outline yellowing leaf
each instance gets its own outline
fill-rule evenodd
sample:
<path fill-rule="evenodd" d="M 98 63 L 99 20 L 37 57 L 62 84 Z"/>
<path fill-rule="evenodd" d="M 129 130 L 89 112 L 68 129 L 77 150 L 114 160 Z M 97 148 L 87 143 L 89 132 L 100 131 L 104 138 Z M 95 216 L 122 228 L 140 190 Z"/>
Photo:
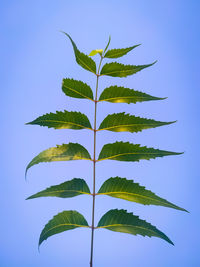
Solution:
<path fill-rule="evenodd" d="M 32 160 L 28 165 L 26 169 L 26 174 L 28 170 L 28 169 L 33 166 L 39 163 L 44 162 L 62 161 L 79 160 L 91 160 L 90 154 L 88 152 L 83 146 L 77 143 L 71 143 L 67 144 L 57 145 L 56 147 L 52 147 L 43 151 L 40 153 L 35 157 Z"/>
<path fill-rule="evenodd" d="M 96 56 L 94 55 L 98 54 L 102 55 L 103 49 L 95 49 L 97 50 L 92 50 L 89 55 L 90 56 Z"/>

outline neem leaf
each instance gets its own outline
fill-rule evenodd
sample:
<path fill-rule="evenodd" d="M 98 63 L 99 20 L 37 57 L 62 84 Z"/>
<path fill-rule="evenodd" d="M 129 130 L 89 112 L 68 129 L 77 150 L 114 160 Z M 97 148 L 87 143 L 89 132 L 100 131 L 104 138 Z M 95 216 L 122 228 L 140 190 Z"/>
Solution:
<path fill-rule="evenodd" d="M 130 76 L 128 75 L 132 75 L 143 69 L 144 69 L 153 65 L 157 62 L 156 61 L 151 64 L 143 65 L 124 65 L 120 63 L 114 62 L 110 63 L 106 63 L 103 67 L 100 74 L 101 76 L 105 75 L 115 77 L 121 77 L 119 78 Z"/>
<path fill-rule="evenodd" d="M 76 98 L 83 98 L 91 100 L 93 100 L 93 93 L 91 87 L 85 83 L 84 83 L 81 81 L 76 80 L 67 78 L 65 79 L 63 79 L 62 87 L 62 91 L 68 96 Z"/>
<path fill-rule="evenodd" d="M 109 36 L 109 39 L 107 44 L 104 50 L 104 54 L 106 52 L 109 46 L 111 40 L 111 36 Z"/>
<path fill-rule="evenodd" d="M 94 55 L 98 54 L 102 55 L 103 49 L 95 49 L 97 50 L 92 50 L 89 55 L 90 56 L 96 56 Z"/>
<path fill-rule="evenodd" d="M 142 147 L 138 144 L 134 144 L 127 142 L 114 142 L 116 143 L 108 144 L 104 145 L 99 155 L 98 161 L 109 159 L 111 160 L 124 161 L 140 161 L 138 160 L 144 159 L 148 160 L 152 158 L 155 159 L 156 157 L 160 157 L 172 155 L 178 155 L 183 153 L 181 153 L 166 151 L 152 148 L 148 148 L 145 146 Z"/>
<path fill-rule="evenodd" d="M 127 88 L 115 86 L 111 86 L 109 87 L 104 89 L 99 98 L 99 102 L 102 101 L 107 101 L 113 103 L 127 103 L 127 104 L 139 102 L 155 100 L 162 100 L 167 98 L 161 98 L 152 96 L 142 92 Z"/>
<path fill-rule="evenodd" d="M 70 35 L 64 32 L 63 32 L 70 40 L 72 44 L 74 51 L 76 59 L 76 61 L 80 66 L 89 71 L 95 74 L 96 74 L 96 63 L 89 57 L 83 53 L 79 51 L 76 45 L 70 36 Z"/>
<path fill-rule="evenodd" d="M 39 163 L 44 162 L 62 161 L 79 160 L 91 160 L 90 154 L 88 152 L 83 146 L 77 143 L 71 143 L 67 144 L 57 145 L 56 147 L 52 147 L 43 151 L 40 153 L 35 157 L 32 160 L 28 165 L 26 169 L 26 174 L 28 170 L 28 169 L 33 166 Z"/>
<path fill-rule="evenodd" d="M 65 110 L 64 112 L 58 111 L 55 112 L 57 113 L 50 113 L 39 117 L 31 122 L 27 123 L 28 124 L 34 125 L 47 126 L 48 128 L 61 129 L 73 129 L 77 130 L 82 129 L 88 129 L 92 130 L 92 127 L 86 115 L 79 112 L 70 112 Z"/>
<path fill-rule="evenodd" d="M 154 226 L 144 220 L 142 220 L 137 216 L 133 215 L 133 213 L 129 213 L 125 210 L 121 209 L 122 210 L 114 209 L 109 211 L 105 214 L 103 216 L 100 220 L 98 224 L 97 228 L 102 228 L 107 229 L 113 231 L 132 234 L 132 235 L 136 235 L 138 234 L 144 236 L 149 236 L 149 237 L 153 236 L 161 238 L 173 245 L 174 245 L 172 241 L 162 232 L 159 230 Z"/>
<path fill-rule="evenodd" d="M 125 55 L 132 50 L 137 47 L 141 45 L 139 44 L 137 45 L 136 45 L 126 48 L 118 49 L 114 49 L 108 50 L 104 56 L 106 58 L 117 58 L 121 57 Z"/>
<path fill-rule="evenodd" d="M 45 226 L 41 233 L 39 240 L 39 246 L 40 246 L 42 242 L 51 236 L 65 231 L 74 229 L 80 227 L 89 227 L 87 222 L 84 217 L 80 213 L 76 211 L 71 210 L 69 211 L 64 211 L 60 213 L 59 213 L 50 220 Z"/>
<path fill-rule="evenodd" d="M 155 205 L 168 207 L 187 212 L 186 210 L 182 208 L 177 206 L 170 202 L 158 196 L 149 190 L 148 190 L 143 186 L 140 185 L 132 180 L 127 180 L 126 178 L 114 177 L 115 178 L 110 178 L 103 183 L 97 194 L 98 195 L 107 195 L 113 197 L 122 199 L 146 205 Z"/>
<path fill-rule="evenodd" d="M 157 121 L 150 119 L 143 118 L 134 116 L 135 115 L 126 114 L 123 112 L 121 113 L 117 113 L 109 115 L 103 120 L 98 130 L 107 130 L 117 132 L 125 132 L 123 131 L 132 132 L 138 132 L 143 130 L 144 129 L 154 128 L 157 127 L 174 123 L 176 121 L 169 122 L 165 122 Z"/>
<path fill-rule="evenodd" d="M 55 185 L 50 187 L 31 196 L 26 199 L 31 199 L 41 197 L 53 197 L 68 198 L 76 196 L 83 194 L 90 194 L 90 190 L 85 180 L 79 178 L 75 178 L 73 179 L 65 182 L 58 185 Z"/>

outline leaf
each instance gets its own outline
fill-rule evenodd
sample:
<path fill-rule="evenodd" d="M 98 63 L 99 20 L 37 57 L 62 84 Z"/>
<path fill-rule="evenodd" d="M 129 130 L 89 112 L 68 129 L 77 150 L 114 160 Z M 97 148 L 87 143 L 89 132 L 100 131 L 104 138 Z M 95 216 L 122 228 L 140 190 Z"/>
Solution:
<path fill-rule="evenodd" d="M 137 47 L 141 45 L 139 44 L 137 45 L 135 45 L 127 48 L 117 49 L 112 49 L 107 51 L 107 53 L 103 56 L 106 58 L 117 58 L 121 57 L 125 55 L 132 50 Z"/>
<path fill-rule="evenodd" d="M 132 144 L 128 142 L 114 142 L 116 143 L 108 144 L 104 145 L 99 155 L 98 161 L 109 159 L 111 160 L 126 161 L 138 161 L 142 159 L 144 159 L 148 160 L 152 158 L 161 157 L 171 155 L 178 155 L 183 153 L 179 153 L 167 151 L 151 148 L 147 148 L 146 146 L 142 147 L 138 144 Z"/>
<path fill-rule="evenodd" d="M 115 86 L 111 86 L 109 87 L 104 89 L 104 91 L 102 92 L 98 101 L 107 101 L 113 103 L 127 103 L 127 104 L 139 102 L 154 100 L 162 100 L 167 98 L 160 98 L 152 96 L 142 92 L 127 88 Z"/>
<path fill-rule="evenodd" d="M 96 74 L 96 63 L 89 57 L 83 53 L 79 51 L 76 45 L 70 36 L 70 35 L 64 32 L 63 32 L 70 40 L 72 44 L 74 50 L 76 61 L 80 66 L 89 71 L 95 74 Z"/>
<path fill-rule="evenodd" d="M 106 52 L 109 46 L 111 40 L 111 36 L 109 36 L 109 39 L 107 44 L 104 50 L 104 54 Z"/>
<path fill-rule="evenodd" d="M 101 76 L 104 75 L 115 77 L 126 77 L 129 75 L 130 75 L 134 74 L 143 69 L 151 66 L 155 64 L 156 62 L 156 61 L 151 64 L 143 65 L 124 65 L 120 63 L 114 62 L 110 63 L 106 63 L 103 67 L 100 74 Z"/>
<path fill-rule="evenodd" d="M 62 91 L 68 96 L 76 98 L 83 98 L 88 99 L 93 101 L 93 94 L 92 90 L 88 84 L 87 86 L 87 84 L 77 80 L 66 78 L 67 79 L 63 79 L 62 87 Z"/>
<path fill-rule="evenodd" d="M 166 200 L 156 195 L 152 192 L 139 185 L 138 183 L 134 183 L 134 181 L 132 180 L 127 180 L 126 178 L 114 177 L 115 178 L 110 178 L 103 183 L 97 194 L 98 195 L 107 195 L 113 197 L 122 199 L 138 203 L 146 205 L 156 205 L 163 206 L 180 210 L 188 212 L 185 209 L 181 208 Z"/>
<path fill-rule="evenodd" d="M 149 237 L 153 236 L 161 238 L 173 245 L 174 245 L 172 241 L 162 232 L 159 230 L 154 226 L 144 220 L 142 220 L 137 216 L 133 215 L 133 213 L 129 213 L 125 210 L 121 209 L 122 210 L 115 209 L 108 211 L 100 220 L 97 227 L 98 228 L 104 228 L 113 231 L 132 234 L 135 235 L 149 236 Z"/>
<path fill-rule="evenodd" d="M 176 121 L 168 122 L 163 122 L 157 121 L 150 119 L 142 118 L 134 116 L 134 115 L 127 114 L 123 113 L 112 114 L 107 116 L 103 121 L 100 126 L 98 130 L 98 131 L 103 130 L 107 130 L 117 132 L 122 132 L 126 131 L 131 132 L 138 132 L 143 130 L 144 129 L 153 128 L 157 127 L 174 123 Z"/>
<path fill-rule="evenodd" d="M 83 114 L 79 112 L 69 112 L 65 110 L 64 112 L 56 111 L 56 113 L 50 113 L 39 117 L 33 121 L 26 124 L 45 126 L 47 126 L 48 128 L 61 129 L 72 129 L 76 130 L 83 129 L 88 129 L 92 130 L 92 127 L 86 115 Z"/>
<path fill-rule="evenodd" d="M 39 247 L 43 241 L 47 239 L 51 236 L 65 231 L 74 229 L 80 227 L 89 227 L 87 222 L 83 216 L 79 212 L 71 210 L 67 211 L 64 211 L 60 213 L 59 213 L 50 220 L 45 226 L 41 233 L 39 240 Z"/>
<path fill-rule="evenodd" d="M 49 196 L 53 197 L 68 198 L 76 196 L 83 194 L 90 194 L 90 190 L 86 182 L 82 179 L 78 178 L 74 178 L 74 179 L 65 182 L 58 185 L 52 186 L 31 196 L 26 199 L 31 199 L 41 197 L 49 197 Z"/>
<path fill-rule="evenodd" d="M 67 144 L 57 145 L 56 147 L 52 147 L 43 151 L 40 153 L 35 157 L 32 160 L 28 165 L 26 169 L 26 174 L 28 170 L 28 169 L 33 166 L 42 162 L 64 161 L 77 160 L 91 160 L 90 154 L 88 152 L 83 146 L 77 143 L 71 143 Z"/>
<path fill-rule="evenodd" d="M 92 50 L 89 55 L 90 56 L 94 56 L 99 53 L 101 55 L 102 55 L 103 49 L 95 49 L 97 50 Z"/>

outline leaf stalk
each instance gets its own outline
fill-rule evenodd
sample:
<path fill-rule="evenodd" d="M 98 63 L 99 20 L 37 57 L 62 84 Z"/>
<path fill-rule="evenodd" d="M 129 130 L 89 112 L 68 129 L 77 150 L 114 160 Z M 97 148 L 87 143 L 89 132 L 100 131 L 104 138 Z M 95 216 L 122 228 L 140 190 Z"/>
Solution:
<path fill-rule="evenodd" d="M 95 105 L 94 118 L 94 125 L 93 129 L 94 135 L 94 144 L 93 161 L 93 191 L 92 198 L 93 196 L 92 213 L 92 218 L 91 235 L 91 246 L 90 263 L 90 267 L 94 266 L 93 265 L 93 261 L 94 235 L 94 228 L 95 230 L 94 224 L 95 206 L 95 195 L 96 197 L 95 188 L 96 168 L 96 161 L 97 163 L 96 156 L 96 131 L 97 133 L 96 125 L 97 107 L 97 103 L 98 85 L 100 74 L 99 76 L 100 70 L 101 65 L 103 58 L 102 54 L 101 57 L 98 69 L 96 76 L 97 76 L 96 85 L 95 99 L 94 101 Z"/>

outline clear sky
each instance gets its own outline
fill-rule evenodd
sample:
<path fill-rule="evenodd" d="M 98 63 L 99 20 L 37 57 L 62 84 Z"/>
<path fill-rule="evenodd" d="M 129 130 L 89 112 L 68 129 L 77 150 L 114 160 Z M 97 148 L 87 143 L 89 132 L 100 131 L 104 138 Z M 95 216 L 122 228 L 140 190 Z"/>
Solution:
<path fill-rule="evenodd" d="M 24 178 L 25 168 L 29 161 L 41 151 L 57 144 L 72 142 L 78 142 L 84 146 L 92 153 L 92 133 L 86 130 L 77 131 L 71 130 L 57 130 L 36 126 L 25 126 L 24 124 L 43 114 L 57 110 L 80 111 L 86 114 L 93 123 L 94 104 L 86 100 L 73 99 L 65 96 L 61 90 L 62 79 L 66 77 L 82 80 L 95 88 L 95 77 L 76 64 L 71 44 L 59 30 L 67 31 L 72 37 L 80 50 L 87 54 L 93 49 L 104 48 L 110 34 L 112 38 L 110 48 L 121 48 L 141 43 L 142 45 L 117 61 L 126 64 L 144 64 L 159 60 L 154 66 L 127 78 L 101 77 L 100 82 L 99 93 L 107 86 L 116 84 L 142 91 L 158 97 L 169 97 L 163 101 L 154 101 L 128 105 L 124 104 L 101 103 L 98 107 L 98 126 L 106 114 L 125 111 L 131 114 L 163 121 L 177 120 L 177 123 L 133 134 L 129 133 L 99 132 L 97 138 L 97 154 L 105 143 L 120 141 L 128 141 L 161 149 L 186 153 L 180 156 L 173 156 L 135 163 L 129 163 L 113 161 L 104 161 L 97 166 L 97 190 L 107 178 L 117 176 L 133 179 L 162 197 L 190 211 L 187 213 L 163 207 L 147 206 L 107 197 L 97 198 L 95 224 L 108 209 L 120 208 L 128 210 L 153 224 L 171 238 L 175 247 L 160 239 L 136 236 L 103 230 L 95 231 L 94 267 L 120 266 L 133 267 L 171 267 L 176 266 L 193 267 L 200 266 L 199 249 L 199 227 L 200 223 L 199 196 L 199 107 L 200 91 L 199 58 L 200 37 L 199 29 L 200 23 L 199 18 L 200 2 L 196 0 L 180 1 L 139 0 L 83 1 L 48 1 L 2 0 L 0 6 L 0 47 L 1 111 L 0 115 L 1 125 L 1 161 L 1 220 L 0 267 L 38 267 L 42 266 L 57 267 L 82 267 L 89 266 L 90 241 L 90 229 L 77 229 L 53 236 L 41 245 L 40 253 L 38 253 L 37 246 L 40 233 L 46 223 L 56 214 L 64 210 L 77 210 L 91 223 L 92 198 L 88 196 L 79 196 L 71 199 L 41 198 L 25 201 L 26 197 L 50 186 L 77 177 L 84 178 L 92 187 L 92 163 L 85 161 L 58 162 L 38 165 L 29 170 L 27 182 Z M 98 61 L 97 55 L 94 59 Z"/>

